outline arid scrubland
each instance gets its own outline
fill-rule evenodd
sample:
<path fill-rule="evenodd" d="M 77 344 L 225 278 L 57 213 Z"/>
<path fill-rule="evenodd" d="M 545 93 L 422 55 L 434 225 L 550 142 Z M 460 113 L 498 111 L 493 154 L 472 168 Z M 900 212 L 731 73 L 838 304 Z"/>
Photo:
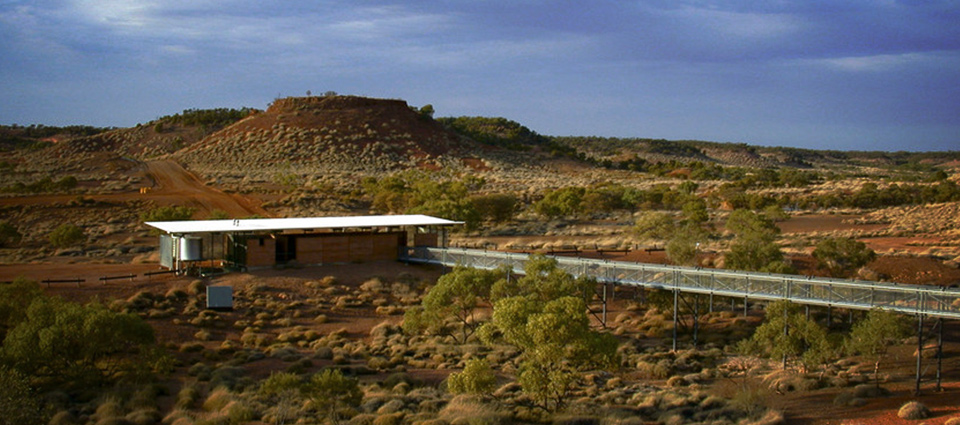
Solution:
<path fill-rule="evenodd" d="M 466 221 L 465 229 L 450 235 L 453 246 L 588 256 L 613 260 L 670 263 L 949 286 L 960 282 L 960 177 L 957 153 L 836 152 L 685 141 L 541 136 L 506 118 L 432 118 L 432 108 L 413 108 L 402 101 L 340 96 L 277 99 L 267 110 L 190 110 L 130 128 L 35 136 L 22 128 L 3 128 L 0 148 L 0 269 L 6 282 L 25 270 L 44 278 L 71 278 L 71 267 L 96 273 L 102 265 L 156 264 L 156 235 L 141 224 L 174 210 L 183 219 L 422 213 Z M 821 424 L 838 417 L 868 423 L 879 415 L 921 417 L 925 409 L 908 406 L 917 340 L 908 336 L 891 337 L 882 363 L 846 344 L 868 313 L 812 308 L 809 333 L 783 369 L 783 358 L 745 343 L 773 321 L 763 316 L 770 305 L 726 299 L 682 299 L 677 326 L 680 350 L 672 351 L 673 307 L 665 293 L 616 290 L 605 328 L 594 315 L 556 318 L 557 312 L 579 304 L 569 299 L 544 311 L 551 298 L 516 314 L 537 323 L 589 324 L 568 332 L 616 358 L 614 365 L 587 362 L 532 329 L 510 337 L 504 326 L 482 332 L 483 324 L 505 321 L 492 296 L 479 296 L 462 323 L 447 315 L 416 331 L 408 329 L 407 313 L 426 307 L 425 299 L 445 270 L 391 263 L 291 265 L 204 279 L 160 278 L 152 281 L 43 287 L 46 294 L 140 318 L 156 330 L 153 343 L 119 348 L 116 353 L 152 355 L 136 368 L 119 355 L 94 363 L 119 369 L 89 385 L 67 385 L 46 374 L 24 375 L 8 352 L 0 360 L 0 415 L 17 423 L 84 424 L 239 424 L 243 423 L 464 424 L 550 423 L 567 424 Z M 234 310 L 205 309 L 205 286 L 232 285 Z M 920 399 L 937 421 L 957 414 L 949 392 Z M 957 382 L 953 324 L 947 330 L 946 380 Z M 0 316 L 4 336 L 31 316 L 26 312 Z M 66 223 L 81 233 L 74 241 L 51 238 Z M 533 354 L 525 338 L 542 338 L 543 353 Z M 595 313 L 600 309 L 592 295 L 581 301 Z M 530 373 L 534 359 L 554 366 Z M 7 309 L 27 308 L 29 304 L 0 302 Z M 926 367 L 924 386 L 929 390 L 931 369 Z"/>

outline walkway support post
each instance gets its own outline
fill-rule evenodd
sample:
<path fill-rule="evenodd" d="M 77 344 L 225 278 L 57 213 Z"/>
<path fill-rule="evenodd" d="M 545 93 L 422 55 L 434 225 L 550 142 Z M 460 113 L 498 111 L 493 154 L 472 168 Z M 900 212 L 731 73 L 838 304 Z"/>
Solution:
<path fill-rule="evenodd" d="M 698 349 L 698 336 L 699 314 L 699 304 L 700 294 L 695 294 L 694 306 L 694 310 L 693 337 L 693 345 L 694 349 Z"/>
<path fill-rule="evenodd" d="M 938 324 L 937 322 L 938 330 L 937 357 L 936 389 L 937 393 L 942 391 L 942 360 L 943 354 L 942 350 L 943 344 L 943 319 L 938 317 Z"/>
<path fill-rule="evenodd" d="M 606 328 L 607 318 L 607 283 L 603 283 L 602 309 L 602 319 L 603 327 Z"/>
<path fill-rule="evenodd" d="M 678 311 L 679 291 L 676 289 L 674 289 L 673 316 L 673 327 L 672 336 L 673 336 L 672 343 L 672 351 L 676 352 L 677 348 L 678 328 Z"/>
<path fill-rule="evenodd" d="M 784 312 L 784 325 L 783 334 L 785 337 L 789 335 L 789 328 L 788 321 L 789 317 L 788 312 L 789 309 L 785 305 Z M 787 369 L 787 356 L 785 352 L 782 357 L 782 369 L 785 370 Z"/>
<path fill-rule="evenodd" d="M 921 375 L 923 343 L 923 314 L 918 313 L 918 345 L 916 367 L 915 396 L 920 396 Z"/>

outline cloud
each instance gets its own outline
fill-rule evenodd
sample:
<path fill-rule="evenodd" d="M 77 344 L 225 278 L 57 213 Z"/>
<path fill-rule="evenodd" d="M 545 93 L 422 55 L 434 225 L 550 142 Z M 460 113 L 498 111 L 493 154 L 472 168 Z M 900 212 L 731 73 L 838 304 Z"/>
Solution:
<path fill-rule="evenodd" d="M 842 71 L 857 72 L 881 72 L 912 65 L 921 62 L 925 62 L 931 59 L 931 55 L 919 53 L 906 53 L 904 54 L 893 54 L 866 56 L 829 58 L 816 61 L 828 67 Z"/>
<path fill-rule="evenodd" d="M 921 132 L 918 126 L 935 123 L 943 134 L 957 128 L 960 59 L 960 10 L 950 1 L 892 1 L 648 0 L 596 2 L 586 6 L 576 0 L 359 0 L 325 0 L 321 2 L 265 2 L 253 0 L 0 0 L 0 83 L 19 104 L 0 106 L 0 117 L 25 122 L 74 121 L 79 109 L 95 123 L 114 125 L 141 121 L 188 107 L 249 105 L 260 98 L 264 103 L 277 94 L 327 91 L 397 98 L 455 108 L 457 114 L 506 115 L 544 133 L 616 134 L 624 136 L 691 137 L 776 143 L 775 138 L 798 140 L 817 129 L 844 129 L 847 138 L 873 133 L 866 127 L 892 123 Z M 770 140 L 751 139 L 754 130 Z"/>
<path fill-rule="evenodd" d="M 680 9 L 667 12 L 667 16 L 675 16 L 684 27 L 700 30 L 703 37 L 708 39 L 711 35 L 741 41 L 764 41 L 774 38 L 789 36 L 796 33 L 802 26 L 797 17 L 783 13 L 742 12 L 687 6 Z"/>

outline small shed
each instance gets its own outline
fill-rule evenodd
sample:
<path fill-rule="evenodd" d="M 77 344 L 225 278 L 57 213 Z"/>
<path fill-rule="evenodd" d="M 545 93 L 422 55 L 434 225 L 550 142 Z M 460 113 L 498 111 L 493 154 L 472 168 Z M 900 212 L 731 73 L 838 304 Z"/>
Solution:
<path fill-rule="evenodd" d="M 208 309 L 219 310 L 233 310 L 233 295 L 232 286 L 215 286 L 211 285 L 206 287 L 206 301 Z"/>
<path fill-rule="evenodd" d="M 372 216 L 320 217 L 146 222 L 146 224 L 163 232 L 160 237 L 160 262 L 163 267 L 179 270 L 193 264 L 234 267 L 241 269 L 267 267 L 295 262 L 299 264 L 322 264 L 396 260 L 403 249 L 416 246 L 446 246 L 448 228 L 464 223 L 425 215 L 377 215 Z"/>

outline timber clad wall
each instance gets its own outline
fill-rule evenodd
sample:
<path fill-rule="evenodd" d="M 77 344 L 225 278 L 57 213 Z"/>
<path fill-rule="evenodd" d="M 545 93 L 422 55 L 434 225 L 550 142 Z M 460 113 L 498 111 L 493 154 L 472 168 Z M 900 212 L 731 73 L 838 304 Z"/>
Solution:
<path fill-rule="evenodd" d="M 438 246 L 438 234 L 434 233 L 423 233 L 419 234 L 416 234 L 414 238 L 415 240 L 415 246 Z"/>
<path fill-rule="evenodd" d="M 285 237 L 296 237 L 296 261 L 303 264 L 312 264 L 358 262 L 388 260 L 396 260 L 401 242 L 405 237 L 405 232 L 392 232 L 390 233 L 363 233 L 347 234 L 341 233 L 329 234 L 289 235 Z M 254 267 L 271 266 L 275 264 L 276 254 L 276 240 L 265 236 L 262 247 L 259 238 L 252 238 L 247 240 L 247 266 Z"/>
<path fill-rule="evenodd" d="M 275 263 L 276 253 L 276 240 L 269 237 L 264 237 L 260 238 L 247 239 L 247 266 L 252 267 L 270 266 Z"/>

